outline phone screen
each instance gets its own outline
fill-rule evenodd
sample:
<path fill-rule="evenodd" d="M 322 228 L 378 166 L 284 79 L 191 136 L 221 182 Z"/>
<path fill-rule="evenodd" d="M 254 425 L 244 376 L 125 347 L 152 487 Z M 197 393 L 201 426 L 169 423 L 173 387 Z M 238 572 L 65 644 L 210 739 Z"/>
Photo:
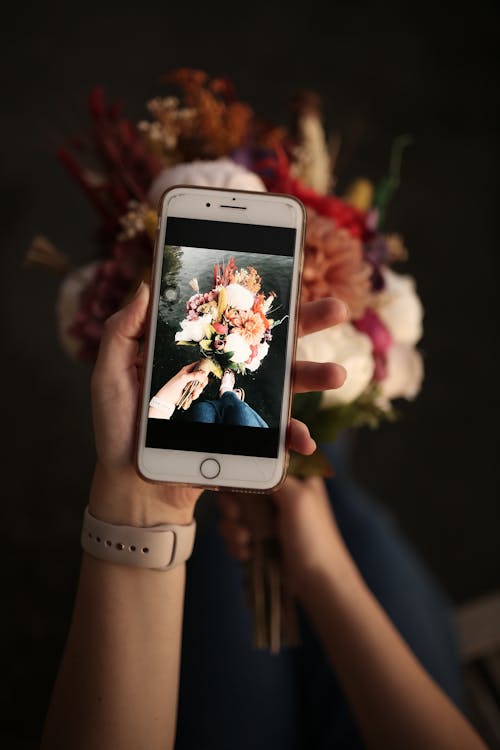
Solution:
<path fill-rule="evenodd" d="M 150 391 L 150 397 L 164 409 L 148 419 L 145 447 L 277 458 L 278 454 L 290 308 L 290 293 L 293 273 L 296 232 L 294 228 L 168 217 L 166 229 Z"/>

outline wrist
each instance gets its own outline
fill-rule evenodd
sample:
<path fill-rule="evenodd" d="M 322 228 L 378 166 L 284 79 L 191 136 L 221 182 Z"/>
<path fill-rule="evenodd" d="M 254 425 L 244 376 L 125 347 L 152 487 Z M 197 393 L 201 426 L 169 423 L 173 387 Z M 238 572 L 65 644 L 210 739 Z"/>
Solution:
<path fill-rule="evenodd" d="M 111 470 L 98 462 L 93 477 L 89 500 L 89 511 L 97 518 L 108 523 L 142 527 L 148 527 L 163 524 L 172 524 L 189 525 L 193 520 L 196 501 L 202 492 L 193 489 L 164 484 L 157 484 L 146 481 L 139 476 L 131 466 L 118 470 Z"/>
<path fill-rule="evenodd" d="M 316 559 L 308 564 L 302 566 L 296 571 L 294 583 L 297 597 L 306 610 L 316 603 L 316 592 L 341 586 L 350 587 L 359 577 L 359 572 L 342 539 L 337 539 L 329 554 Z"/>
<path fill-rule="evenodd" d="M 176 403 L 174 401 L 170 401 L 166 399 L 155 396 L 149 401 L 149 417 L 154 417 L 158 418 L 170 419 L 175 410 Z"/>

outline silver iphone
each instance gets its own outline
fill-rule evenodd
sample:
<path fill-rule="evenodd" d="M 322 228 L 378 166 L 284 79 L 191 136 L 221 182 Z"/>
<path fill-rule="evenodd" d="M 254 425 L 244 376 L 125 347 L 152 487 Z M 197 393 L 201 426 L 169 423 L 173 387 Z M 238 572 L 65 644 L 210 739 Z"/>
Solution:
<path fill-rule="evenodd" d="M 278 487 L 287 468 L 286 432 L 290 413 L 292 364 L 294 358 L 302 260 L 305 213 L 302 204 L 292 196 L 196 187 L 178 186 L 166 191 L 161 203 L 151 285 L 151 310 L 145 357 L 143 390 L 138 424 L 137 467 L 144 479 L 205 487 L 267 492 Z"/>

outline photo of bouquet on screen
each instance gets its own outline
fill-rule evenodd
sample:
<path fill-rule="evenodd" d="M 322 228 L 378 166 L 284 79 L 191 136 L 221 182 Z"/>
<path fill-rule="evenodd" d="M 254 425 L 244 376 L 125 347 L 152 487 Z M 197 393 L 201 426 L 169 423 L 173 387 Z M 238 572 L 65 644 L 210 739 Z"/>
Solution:
<path fill-rule="evenodd" d="M 283 322 L 288 316 L 278 319 L 271 318 L 276 294 L 273 290 L 266 295 L 260 291 L 262 280 L 253 266 L 238 269 L 233 257 L 225 264 L 214 265 L 213 289 L 201 293 L 196 277 L 189 282 L 194 292 L 186 302 L 186 316 L 180 323 L 180 330 L 175 333 L 176 345 L 195 347 L 202 359 L 200 367 L 221 379 L 225 371 L 230 370 L 241 375 L 256 371 L 268 353 L 272 339 L 272 330 Z M 183 408 L 190 403 L 190 397 L 197 381 L 193 381 L 186 388 L 177 404 L 178 408 Z"/>

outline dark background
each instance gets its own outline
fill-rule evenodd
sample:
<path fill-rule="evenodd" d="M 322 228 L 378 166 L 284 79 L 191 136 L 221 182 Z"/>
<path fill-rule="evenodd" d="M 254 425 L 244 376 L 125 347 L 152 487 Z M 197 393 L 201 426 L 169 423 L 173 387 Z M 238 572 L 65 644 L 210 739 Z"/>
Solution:
<path fill-rule="evenodd" d="M 387 228 L 403 232 L 412 255 L 406 269 L 416 275 L 426 312 L 423 346 L 428 371 L 424 388 L 416 403 L 404 406 L 400 423 L 359 435 L 355 452 L 356 474 L 391 511 L 456 604 L 499 586 L 500 558 L 496 438 L 498 393 L 496 361 L 496 221 L 497 146 L 495 108 L 498 86 L 495 69 L 499 22 L 494 3 L 481 0 L 468 6 L 444 4 L 365 3 L 347 2 L 288 4 L 139 3 L 19 4 L 17 16 L 3 18 L 2 51 L 1 262 L 1 316 L 3 355 L 3 483 L 2 572 L 5 709 L 3 747 L 32 749 L 35 745 L 69 621 L 79 561 L 79 528 L 94 459 L 88 392 L 89 370 L 68 360 L 59 347 L 55 333 L 54 302 L 59 280 L 21 269 L 23 254 L 33 235 L 41 230 L 70 255 L 75 266 L 94 257 L 92 234 L 97 225 L 93 212 L 54 158 L 54 147 L 86 124 L 85 99 L 92 86 L 103 82 L 111 96 L 125 99 L 132 120 L 145 117 L 145 99 L 162 92 L 158 76 L 169 68 L 185 65 L 231 76 L 240 94 L 258 113 L 278 122 L 286 121 L 288 101 L 298 88 L 309 87 L 324 95 L 327 129 L 342 132 L 343 144 L 338 170 L 340 192 L 354 176 L 365 175 L 377 181 L 385 172 L 393 138 L 411 131 L 416 143 L 405 154 L 402 185 L 389 210 Z"/>

